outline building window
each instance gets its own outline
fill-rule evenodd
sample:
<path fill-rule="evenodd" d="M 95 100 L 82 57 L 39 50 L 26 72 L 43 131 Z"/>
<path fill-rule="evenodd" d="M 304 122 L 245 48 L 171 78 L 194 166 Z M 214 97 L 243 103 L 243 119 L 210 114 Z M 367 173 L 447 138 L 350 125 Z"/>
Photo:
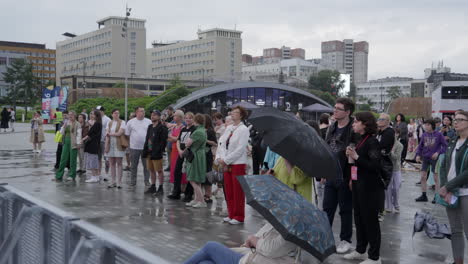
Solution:
<path fill-rule="evenodd" d="M 131 63 L 130 71 L 135 72 L 136 64 L 137 63 Z"/>
<path fill-rule="evenodd" d="M 7 58 L 5 57 L 0 57 L 0 65 L 6 65 L 7 63 Z"/>
<path fill-rule="evenodd" d="M 132 32 L 130 33 L 131 39 L 132 40 L 136 40 L 136 32 Z"/>

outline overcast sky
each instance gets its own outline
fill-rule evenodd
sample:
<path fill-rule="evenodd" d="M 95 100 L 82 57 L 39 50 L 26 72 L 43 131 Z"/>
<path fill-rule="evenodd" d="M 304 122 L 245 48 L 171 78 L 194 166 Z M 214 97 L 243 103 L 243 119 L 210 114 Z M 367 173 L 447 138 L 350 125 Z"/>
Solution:
<path fill-rule="evenodd" d="M 81 0 L 77 1 L 53 0 L 0 0 L 2 12 L 0 19 L 2 27 L 0 40 L 11 41 L 45 43 L 48 48 L 55 48 L 55 42 L 65 39 L 60 35 L 66 31 L 81 34 L 97 29 L 95 21 L 108 16 L 124 15 L 127 1 L 132 10 L 132 17 L 146 19 L 147 39 L 147 48 L 152 41 L 189 40 L 195 39 L 197 28 L 205 29 L 216 27 L 221 27 L 243 31 L 243 53 L 260 56 L 263 48 L 287 46 L 294 48 L 298 47 L 306 49 L 306 58 L 320 58 L 320 47 L 321 41 L 350 38 L 356 41 L 364 40 L 370 43 L 369 62 L 369 78 L 373 79 L 389 76 L 398 76 L 422 78 L 424 69 L 441 60 L 455 72 L 468 73 L 468 0 L 365 0 L 360 1 L 348 0 L 281 1 L 275 0 L 240 0 L 234 1 L 212 0 L 178 0 L 166 1 L 144 0 Z"/>

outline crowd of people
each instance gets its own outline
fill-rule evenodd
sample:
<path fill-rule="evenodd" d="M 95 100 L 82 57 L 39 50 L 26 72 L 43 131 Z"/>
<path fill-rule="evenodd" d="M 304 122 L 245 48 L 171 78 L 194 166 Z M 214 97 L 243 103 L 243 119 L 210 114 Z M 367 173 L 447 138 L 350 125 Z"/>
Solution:
<path fill-rule="evenodd" d="M 16 113 L 13 108 L 8 108 L 4 107 L 1 113 L 0 126 L 0 131 L 3 130 L 2 132 L 7 132 L 7 129 L 11 128 L 11 132 L 14 132 L 14 125 L 16 118 Z"/>
<path fill-rule="evenodd" d="M 399 114 L 392 120 L 389 114 L 383 113 L 376 118 L 371 112 L 354 112 L 356 106 L 350 98 L 337 98 L 332 115 L 322 114 L 317 122 L 312 120 L 306 121 L 328 145 L 340 164 L 342 177 L 327 181 L 319 175 L 306 175 L 298 168 L 263 144 L 262 135 L 248 121 L 249 111 L 239 106 L 231 109 L 227 116 L 217 113 L 211 115 L 175 110 L 170 107 L 161 112 L 157 110 L 150 111 L 149 119 L 145 117 L 145 108 L 136 107 L 128 122 L 121 120 L 119 109 L 112 109 L 110 118 L 105 115 L 105 109 L 100 105 L 87 115 L 86 110 L 79 114 L 72 111 L 61 111 L 55 118 L 56 127 L 57 155 L 55 181 L 72 181 L 79 175 L 86 178 L 85 183 L 109 181 L 108 188 L 122 189 L 123 185 L 123 170 L 130 171 L 129 189 L 134 189 L 140 182 L 145 185 L 145 194 L 161 197 L 165 194 L 164 185 L 165 178 L 164 171 L 168 171 L 172 189 L 166 198 L 174 200 L 182 200 L 188 208 L 206 208 L 216 193 L 224 195 L 227 211 L 223 221 L 232 225 L 243 224 L 245 219 L 245 195 L 236 177 L 241 175 L 265 173 L 273 175 L 324 211 L 331 226 L 338 208 L 341 224 L 337 253 L 342 254 L 345 259 L 360 260 L 362 264 L 381 263 L 380 252 L 381 232 L 379 223 L 386 213 L 400 213 L 399 192 L 402 180 L 401 170 L 407 160 L 421 163 L 420 173 L 422 194 L 415 202 L 428 201 L 427 192 L 428 185 L 433 185 L 441 203 L 453 204 L 457 202 L 457 207 L 447 206 L 447 214 L 453 232 L 452 246 L 455 263 L 463 263 L 464 247 L 463 231 L 468 232 L 468 190 L 468 170 L 466 165 L 468 149 L 468 112 L 459 109 L 454 116 L 447 115 L 441 120 L 431 118 L 406 121 L 404 114 Z M 286 242 L 272 226 L 267 224 L 256 234 L 249 237 L 243 246 L 250 250 L 229 249 L 218 243 L 210 242 L 185 263 L 218 263 L 219 258 L 225 263 L 285 263 L 295 259 L 288 257 L 295 248 L 290 242 Z M 31 140 L 35 152 L 40 152 L 45 138 L 39 111 L 31 121 Z M 356 248 L 352 249 L 353 217 L 356 237 Z M 143 180 L 138 180 L 140 160 L 143 166 Z M 122 166 L 126 157 L 127 167 Z M 249 248 L 258 248 L 255 253 Z M 2 111 L 2 129 L 4 124 Z M 105 176 L 110 170 L 110 177 Z"/>

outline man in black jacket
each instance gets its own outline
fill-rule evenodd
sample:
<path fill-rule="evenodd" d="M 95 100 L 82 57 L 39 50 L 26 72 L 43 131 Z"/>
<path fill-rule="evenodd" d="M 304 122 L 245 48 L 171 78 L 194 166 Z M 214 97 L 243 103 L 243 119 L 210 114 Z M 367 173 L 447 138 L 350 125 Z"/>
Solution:
<path fill-rule="evenodd" d="M 383 185 L 380 194 L 379 199 L 379 221 L 383 221 L 383 218 L 385 206 L 385 192 L 382 190 L 387 187 L 391 179 L 393 169 L 393 165 L 390 156 L 395 140 L 395 134 L 394 129 L 390 127 L 390 117 L 387 113 L 382 113 L 377 120 L 378 130 L 378 134 L 376 138 L 379 142 L 381 153 L 381 175 Z"/>
<path fill-rule="evenodd" d="M 343 254 L 351 249 L 352 228 L 352 194 L 348 184 L 350 179 L 351 167 L 345 154 L 346 148 L 351 143 L 355 144 L 359 140 L 360 136 L 353 131 L 352 126 L 354 120 L 351 116 L 355 108 L 355 104 L 351 99 L 345 98 L 338 98 L 335 104 L 334 113 L 335 123 L 329 127 L 326 137 L 327 142 L 339 161 L 343 176 L 343 178 L 332 180 L 325 183 L 323 209 L 327 214 L 331 226 L 332 225 L 338 204 L 340 208 L 341 226 L 340 237 L 341 241 L 337 247 L 337 253 Z M 324 178 L 321 183 L 324 183 Z"/>
<path fill-rule="evenodd" d="M 155 196 L 163 195 L 163 181 L 164 177 L 163 168 L 163 155 L 167 142 L 168 134 L 168 130 L 166 126 L 162 124 L 161 120 L 161 114 L 158 110 L 153 110 L 151 114 L 151 118 L 152 124 L 148 126 L 146 138 L 143 151 L 143 157 L 147 159 L 147 166 L 151 176 L 152 183 L 145 193 L 149 193 Z M 159 186 L 157 190 L 155 186 L 156 184 L 156 173 L 158 173 L 159 182 Z"/>

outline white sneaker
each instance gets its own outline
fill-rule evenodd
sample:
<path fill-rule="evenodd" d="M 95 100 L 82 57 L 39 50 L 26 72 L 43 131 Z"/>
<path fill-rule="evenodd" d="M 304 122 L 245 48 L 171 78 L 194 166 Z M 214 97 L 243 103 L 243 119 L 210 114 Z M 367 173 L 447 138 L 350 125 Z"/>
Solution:
<path fill-rule="evenodd" d="M 400 213 L 400 209 L 398 208 L 394 208 L 394 212 L 398 214 Z"/>
<path fill-rule="evenodd" d="M 89 179 L 84 182 L 89 183 L 96 183 L 100 182 L 100 180 L 99 176 L 91 176 L 90 179 Z"/>
<path fill-rule="evenodd" d="M 185 204 L 187 207 L 191 207 L 197 203 L 195 200 L 193 200 Z"/>
<path fill-rule="evenodd" d="M 359 263 L 361 264 L 381 264 L 382 262 L 381 263 L 381 258 L 380 258 L 377 260 L 368 259 L 362 262 Z"/>
<path fill-rule="evenodd" d="M 232 225 L 237 225 L 242 224 L 245 222 L 241 222 L 235 219 L 232 219 L 232 220 L 228 222 L 228 223 Z"/>
<path fill-rule="evenodd" d="M 350 253 L 343 256 L 345 258 L 343 259 L 352 260 L 367 260 L 367 254 L 365 253 L 362 254 L 356 251 L 354 251 Z"/>
<path fill-rule="evenodd" d="M 36 150 L 34 149 L 33 148 L 32 153 L 36 153 Z"/>
<path fill-rule="evenodd" d="M 198 202 L 196 203 L 191 207 L 196 208 L 206 208 L 207 206 L 208 205 L 204 202 Z"/>
<path fill-rule="evenodd" d="M 228 217 L 224 217 L 226 218 L 223 218 L 223 222 L 230 222 L 232 219 Z"/>
<path fill-rule="evenodd" d="M 220 216 L 228 216 L 229 215 L 227 209 L 222 209 L 221 214 L 220 212 Z"/>
<path fill-rule="evenodd" d="M 337 249 L 337 253 L 339 254 L 343 254 L 347 252 L 351 249 L 351 244 L 345 240 L 343 240 L 338 244 Z"/>

